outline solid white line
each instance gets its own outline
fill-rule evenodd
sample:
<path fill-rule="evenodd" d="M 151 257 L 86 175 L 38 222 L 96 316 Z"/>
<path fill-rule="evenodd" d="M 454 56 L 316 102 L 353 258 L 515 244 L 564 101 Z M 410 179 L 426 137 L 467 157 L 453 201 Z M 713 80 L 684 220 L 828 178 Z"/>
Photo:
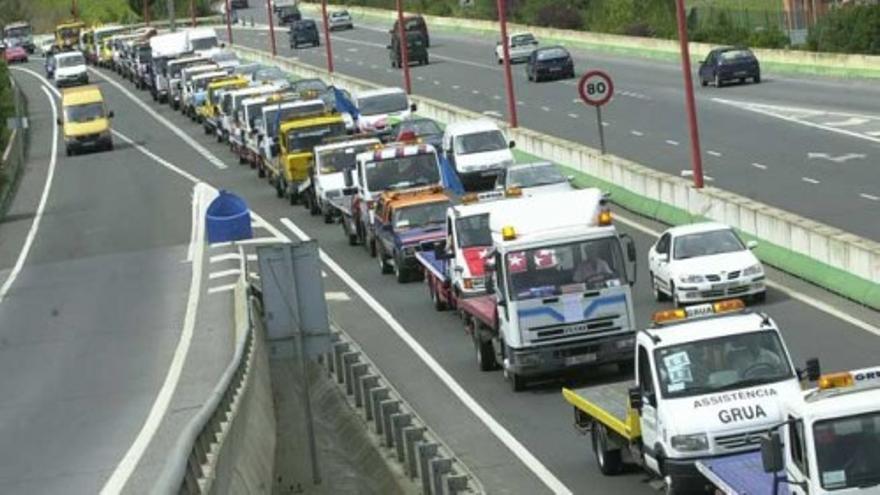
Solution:
<path fill-rule="evenodd" d="M 235 275 L 239 275 L 242 271 L 239 269 L 231 269 L 215 272 L 209 273 L 209 279 L 212 280 L 216 279 Z"/>
<path fill-rule="evenodd" d="M 644 133 L 640 131 L 635 130 L 631 130 L 630 133 L 635 136 L 640 136 L 638 137 L 644 136 Z"/>
<path fill-rule="evenodd" d="M 721 157 L 722 155 L 722 153 L 716 151 L 710 150 L 708 150 L 707 153 L 708 154 L 715 157 Z"/>
<path fill-rule="evenodd" d="M 9 138 L 7 145 L 2 155 L 2 163 L 7 163 L 9 155 L 12 149 L 17 132 L 17 129 L 13 128 L 11 132 Z"/>
<path fill-rule="evenodd" d="M 673 146 L 679 146 L 680 143 L 678 141 L 672 140 L 666 140 L 665 142 Z"/>
<path fill-rule="evenodd" d="M 163 420 L 180 379 L 193 337 L 201 289 L 204 254 L 202 247 L 204 243 L 205 227 L 203 222 L 198 222 L 196 234 L 191 243 L 196 244 L 191 271 L 190 287 L 182 330 L 174 354 L 164 381 L 142 426 L 134 441 L 101 490 L 101 495 L 118 494 L 124 488 L 142 457 Z M 200 210 L 195 217 L 201 219 L 201 211 L 206 207 L 202 198 L 211 193 L 211 188 L 203 183 L 195 183 L 194 194 L 200 199 L 194 205 Z"/>
<path fill-rule="evenodd" d="M 34 241 L 45 210 L 51 188 L 56 166 L 58 139 L 58 127 L 54 123 L 58 117 L 58 111 L 55 99 L 44 85 L 42 88 L 50 102 L 52 110 L 52 120 L 50 125 L 52 130 L 51 152 L 46 179 L 37 209 L 26 237 L 15 263 L 6 280 L 0 288 L 0 304 L 4 300 L 10 289 L 24 265 Z"/>
<path fill-rule="evenodd" d="M 865 132 L 865 134 L 866 134 L 873 137 L 880 137 L 880 131 L 871 131 L 869 132 Z"/>
<path fill-rule="evenodd" d="M 220 169 L 226 169 L 227 165 L 185 132 L 154 110 L 151 106 L 144 102 L 133 94 L 126 88 L 116 81 L 93 68 L 88 68 L 91 72 L 108 82 L 143 109 L 150 115 L 179 137 L 194 149 L 203 157 L 208 161 Z"/>
<path fill-rule="evenodd" d="M 868 194 L 862 193 L 861 192 L 860 197 L 873 201 L 880 201 L 880 197 Z"/>
<path fill-rule="evenodd" d="M 209 263 L 213 264 L 220 262 L 233 260 L 240 261 L 240 255 L 237 253 L 229 253 L 225 254 L 212 256 L 209 259 Z"/>
<path fill-rule="evenodd" d="M 351 299 L 346 292 L 325 292 L 325 301 L 350 301 Z"/>
<path fill-rule="evenodd" d="M 812 184 L 820 184 L 820 181 L 807 177 L 802 177 L 802 181 Z"/>
<path fill-rule="evenodd" d="M 823 125 L 834 127 L 845 127 L 862 125 L 869 122 L 869 119 L 863 118 L 850 117 L 849 119 L 842 121 L 834 121 L 824 122 Z"/>
<path fill-rule="evenodd" d="M 213 294 L 230 291 L 234 290 L 236 284 L 229 284 L 225 285 L 207 288 L 207 294 Z"/>
<path fill-rule="evenodd" d="M 765 165 L 759 163 L 753 162 L 751 165 L 756 168 L 763 170 L 766 170 L 768 167 Z"/>
<path fill-rule="evenodd" d="M 373 296 L 321 249 L 320 254 L 322 262 L 352 289 L 398 336 L 437 376 L 486 427 L 544 483 L 556 494 L 572 494 L 571 490 L 567 487 L 551 472 L 523 445 L 473 398 L 395 318 L 392 314 L 377 301 Z M 288 218 L 282 218 L 281 222 L 304 242 L 310 238 Z"/>

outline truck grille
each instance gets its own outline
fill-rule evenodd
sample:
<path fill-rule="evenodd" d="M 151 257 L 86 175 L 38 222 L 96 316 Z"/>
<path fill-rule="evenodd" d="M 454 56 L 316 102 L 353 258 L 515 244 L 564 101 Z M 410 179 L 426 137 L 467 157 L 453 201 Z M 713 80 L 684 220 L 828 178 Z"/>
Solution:
<path fill-rule="evenodd" d="M 743 432 L 735 434 L 718 436 L 715 437 L 715 444 L 720 448 L 725 450 L 736 451 L 745 449 L 759 444 L 760 435 L 766 431 L 764 430 L 755 430 L 753 431 Z"/>
<path fill-rule="evenodd" d="M 531 341 L 536 343 L 559 339 L 587 333 L 599 332 L 604 333 L 622 330 L 616 321 L 621 315 L 608 315 L 562 326 L 540 327 L 529 329 L 535 333 L 535 338 Z"/>

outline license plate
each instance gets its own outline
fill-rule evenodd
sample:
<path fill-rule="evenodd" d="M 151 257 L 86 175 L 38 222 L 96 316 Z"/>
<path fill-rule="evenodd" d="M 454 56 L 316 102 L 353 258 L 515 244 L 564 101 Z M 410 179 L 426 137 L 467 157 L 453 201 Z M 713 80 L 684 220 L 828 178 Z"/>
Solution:
<path fill-rule="evenodd" d="M 552 72 L 558 72 L 562 69 L 559 67 L 551 67 L 549 70 Z"/>
<path fill-rule="evenodd" d="M 739 76 L 743 76 L 747 74 L 747 71 L 737 71 L 735 74 Z"/>
<path fill-rule="evenodd" d="M 565 362 L 566 366 L 571 366 L 580 364 L 591 363 L 596 361 L 597 357 L 595 353 L 587 353 L 579 355 L 572 356 L 565 358 Z"/>
<path fill-rule="evenodd" d="M 737 286 L 738 285 L 737 281 L 732 283 L 724 283 L 712 284 L 711 287 L 712 290 L 723 290 L 728 288 Z"/>

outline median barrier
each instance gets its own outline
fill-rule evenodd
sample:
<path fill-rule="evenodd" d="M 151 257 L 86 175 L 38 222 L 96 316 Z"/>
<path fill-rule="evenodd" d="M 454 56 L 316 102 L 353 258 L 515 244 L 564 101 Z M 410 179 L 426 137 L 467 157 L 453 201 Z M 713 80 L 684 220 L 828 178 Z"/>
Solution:
<path fill-rule="evenodd" d="M 29 133 L 27 125 L 22 125 L 10 131 L 9 138 L 0 152 L 0 219 L 3 218 L 14 197 L 14 192 L 18 184 L 25 166 Z M 22 91 L 15 83 L 11 76 L 9 80 L 11 86 L 15 111 L 14 119 L 17 124 L 23 124 L 28 116 L 27 101 Z"/>
<path fill-rule="evenodd" d="M 674 40 L 569 30 L 509 23 L 507 32 L 528 31 L 544 41 L 580 45 L 586 48 L 671 59 L 678 59 L 680 55 L 678 40 Z M 754 52 L 762 63 L 782 70 L 820 74 L 845 75 L 868 77 L 880 77 L 880 56 L 805 51 L 801 50 L 755 48 Z M 500 38 L 498 24 L 493 21 L 428 15 L 423 15 L 430 29 L 436 27 L 449 30 L 477 32 L 493 38 Z M 396 18 L 396 11 L 368 7 L 348 6 L 347 9 L 355 19 L 369 18 L 389 22 L 389 27 Z M 692 42 L 689 45 L 693 60 L 701 60 L 716 44 Z M 302 3 L 303 10 L 317 12 L 321 5 Z"/>
<path fill-rule="evenodd" d="M 549 160 L 576 173 L 584 183 L 598 186 L 612 193 L 612 201 L 625 208 L 650 218 L 674 225 L 709 219 L 729 224 L 749 238 L 761 242 L 756 253 L 764 262 L 874 309 L 880 309 L 880 243 L 875 242 L 724 190 L 708 186 L 698 191 L 689 181 L 610 154 L 603 154 L 590 147 L 525 128 L 510 129 L 505 122 L 495 120 L 516 143 L 516 149 L 542 159 Z M 376 84 L 349 76 L 328 73 L 320 68 L 253 49 L 235 46 L 234 50 L 242 57 L 278 66 L 300 77 L 319 77 L 349 91 L 377 88 Z M 419 114 L 447 124 L 465 120 L 490 117 L 428 98 L 413 95 Z"/>

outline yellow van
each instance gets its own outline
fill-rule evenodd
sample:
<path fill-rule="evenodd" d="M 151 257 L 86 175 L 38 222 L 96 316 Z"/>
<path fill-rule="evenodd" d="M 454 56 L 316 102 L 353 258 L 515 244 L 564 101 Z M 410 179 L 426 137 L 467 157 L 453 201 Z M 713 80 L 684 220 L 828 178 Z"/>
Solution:
<path fill-rule="evenodd" d="M 59 118 L 57 123 L 62 127 L 67 157 L 84 149 L 92 149 L 113 150 L 110 121 L 113 117 L 113 112 L 106 110 L 103 96 L 100 89 L 93 85 L 63 89 L 61 101 L 63 117 Z"/>

